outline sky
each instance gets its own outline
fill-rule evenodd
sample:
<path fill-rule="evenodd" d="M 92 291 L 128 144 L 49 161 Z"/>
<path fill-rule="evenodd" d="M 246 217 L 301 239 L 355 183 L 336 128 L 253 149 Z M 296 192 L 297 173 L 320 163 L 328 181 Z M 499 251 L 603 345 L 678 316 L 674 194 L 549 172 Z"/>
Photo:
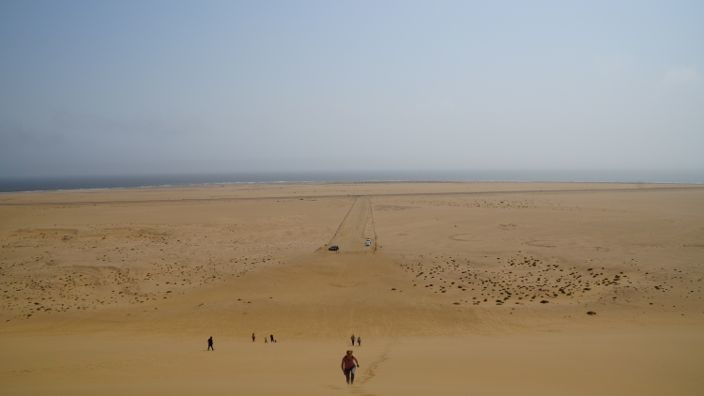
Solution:
<path fill-rule="evenodd" d="M 5 1 L 0 1 L 0 177 L 228 172 L 485 169 L 621 169 L 704 170 L 704 1 L 91 1 Z"/>

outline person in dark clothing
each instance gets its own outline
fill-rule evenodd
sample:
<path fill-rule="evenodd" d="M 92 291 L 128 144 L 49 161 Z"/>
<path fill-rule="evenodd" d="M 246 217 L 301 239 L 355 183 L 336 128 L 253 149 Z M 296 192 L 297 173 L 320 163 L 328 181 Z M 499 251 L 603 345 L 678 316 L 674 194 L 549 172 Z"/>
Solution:
<path fill-rule="evenodd" d="M 354 346 L 355 344 L 355 336 L 353 333 L 350 338 L 351 340 L 351 345 Z"/>
<path fill-rule="evenodd" d="M 251 338 L 252 338 L 252 342 L 255 342 L 256 341 L 256 337 L 255 333 L 252 333 Z"/>
<path fill-rule="evenodd" d="M 357 336 L 357 346 L 361 346 L 361 337 L 359 336 Z"/>
<path fill-rule="evenodd" d="M 208 349 L 209 351 L 212 350 L 214 351 L 214 346 L 213 348 L 214 343 L 213 338 L 211 335 L 208 339 Z"/>
<path fill-rule="evenodd" d="M 270 342 L 273 343 L 275 342 L 275 339 L 273 334 L 270 334 Z"/>
<path fill-rule="evenodd" d="M 347 384 L 353 384 L 355 377 L 355 372 L 357 367 L 360 367 L 358 360 L 353 355 L 353 350 L 347 350 L 345 356 L 343 356 L 341 364 L 341 368 L 346 378 Z"/>

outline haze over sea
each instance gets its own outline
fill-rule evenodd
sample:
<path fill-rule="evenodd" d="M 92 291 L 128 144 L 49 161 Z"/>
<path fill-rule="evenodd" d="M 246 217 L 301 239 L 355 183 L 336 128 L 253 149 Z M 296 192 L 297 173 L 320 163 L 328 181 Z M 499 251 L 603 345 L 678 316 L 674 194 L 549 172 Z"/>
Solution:
<path fill-rule="evenodd" d="M 704 174 L 696 171 L 652 170 L 514 170 L 426 170 L 412 171 L 408 170 L 362 171 L 260 172 L 171 174 L 66 176 L 10 178 L 0 178 L 0 192 L 61 190 L 72 189 L 119 188 L 161 186 L 187 186 L 217 184 L 296 182 L 374 182 L 397 181 L 506 181 L 529 182 L 611 182 L 634 183 L 687 183 L 700 184 L 704 183 Z"/>

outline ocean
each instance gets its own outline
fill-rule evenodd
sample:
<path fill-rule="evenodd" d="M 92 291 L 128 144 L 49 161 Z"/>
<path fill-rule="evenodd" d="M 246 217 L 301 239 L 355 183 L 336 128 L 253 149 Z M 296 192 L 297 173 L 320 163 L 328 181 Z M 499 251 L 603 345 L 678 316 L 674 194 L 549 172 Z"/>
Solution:
<path fill-rule="evenodd" d="M 671 183 L 704 184 L 704 171 L 622 170 L 609 171 L 579 170 L 428 170 L 405 171 L 366 171 L 270 172 L 187 174 L 102 176 L 32 177 L 12 177 L 0 178 L 0 192 L 41 191 L 80 189 L 129 188 L 163 186 L 192 186 L 214 184 L 281 183 L 290 182 L 348 182 L 423 181 L 433 182 L 446 181 L 502 181 L 525 182 L 609 182 L 632 183 Z"/>

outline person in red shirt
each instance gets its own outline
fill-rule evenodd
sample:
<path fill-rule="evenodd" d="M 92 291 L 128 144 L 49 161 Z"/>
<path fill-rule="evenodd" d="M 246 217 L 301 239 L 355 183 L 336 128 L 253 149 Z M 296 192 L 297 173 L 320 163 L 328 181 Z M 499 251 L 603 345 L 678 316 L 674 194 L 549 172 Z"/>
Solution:
<path fill-rule="evenodd" d="M 354 381 L 356 368 L 360 366 L 357 358 L 353 356 L 353 350 L 347 350 L 346 355 L 342 357 L 341 367 L 344 374 L 346 378 L 347 384 L 353 384 Z"/>

